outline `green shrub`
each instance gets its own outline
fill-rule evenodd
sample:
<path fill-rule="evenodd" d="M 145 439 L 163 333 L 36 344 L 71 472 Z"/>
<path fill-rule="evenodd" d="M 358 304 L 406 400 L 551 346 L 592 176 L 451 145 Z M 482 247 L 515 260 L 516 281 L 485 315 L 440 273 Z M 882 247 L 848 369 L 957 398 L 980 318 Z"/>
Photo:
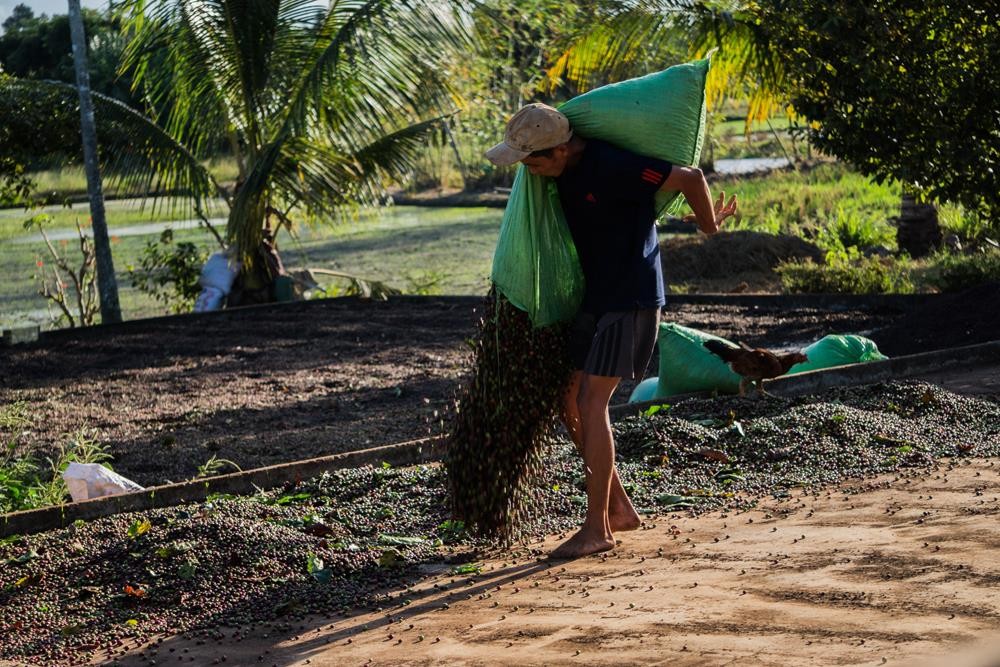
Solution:
<path fill-rule="evenodd" d="M 915 288 L 910 275 L 910 261 L 905 259 L 873 257 L 861 257 L 852 252 L 849 257 L 832 256 L 827 260 L 831 263 L 821 265 L 811 261 L 783 263 L 776 268 L 786 292 L 795 293 L 880 294 L 885 293 L 913 293 Z"/>
<path fill-rule="evenodd" d="M 139 270 L 131 265 L 127 267 L 133 286 L 163 303 L 174 313 L 188 312 L 192 309 L 201 289 L 199 282 L 201 269 L 208 257 L 207 251 L 190 242 L 174 242 L 173 229 L 167 228 L 162 232 L 158 242 L 149 241 L 142 252 Z"/>
<path fill-rule="evenodd" d="M 873 246 L 895 247 L 895 229 L 882 217 L 866 215 L 857 210 L 846 209 L 839 205 L 821 226 L 816 242 L 823 249 L 829 251 L 839 251 L 854 248 L 860 249 Z"/>
<path fill-rule="evenodd" d="M 979 241 L 988 236 L 994 235 L 1000 231 L 1000 220 L 995 221 L 988 216 L 975 211 L 969 211 L 959 204 L 945 203 L 938 206 L 939 223 L 945 233 L 954 233 L 965 243 L 969 243 Z"/>
<path fill-rule="evenodd" d="M 746 231 L 777 235 L 785 233 L 794 225 L 783 212 L 781 207 L 777 205 L 771 205 L 754 215 L 742 215 L 725 226 L 726 231 Z"/>
<path fill-rule="evenodd" d="M 787 233 L 794 231 L 791 227 L 801 224 L 815 224 L 828 219 L 839 209 L 846 211 L 857 211 L 867 217 L 875 217 L 885 220 L 899 212 L 900 186 L 891 183 L 877 184 L 859 174 L 843 163 L 825 163 L 798 172 L 784 171 L 771 173 L 766 176 L 753 176 L 721 178 L 713 182 L 713 192 L 718 189 L 739 196 L 742 219 L 760 219 L 768 209 L 774 209 L 788 227 L 783 227 L 781 231 Z"/>
<path fill-rule="evenodd" d="M 1000 281 L 1000 250 L 992 249 L 985 249 L 978 252 L 967 254 L 940 253 L 935 255 L 924 277 L 926 284 L 943 292 L 951 292 L 960 291 L 986 282 Z"/>

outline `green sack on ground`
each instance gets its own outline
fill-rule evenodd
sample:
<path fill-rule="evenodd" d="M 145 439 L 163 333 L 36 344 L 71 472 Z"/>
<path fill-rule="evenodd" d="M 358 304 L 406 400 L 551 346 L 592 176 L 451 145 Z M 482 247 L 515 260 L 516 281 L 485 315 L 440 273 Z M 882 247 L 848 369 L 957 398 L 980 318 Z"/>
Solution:
<path fill-rule="evenodd" d="M 704 347 L 705 340 L 720 340 L 732 345 L 729 340 L 670 322 L 660 323 L 658 336 L 659 370 L 656 398 L 691 392 L 717 390 L 722 393 L 734 393 L 738 391 L 740 378 L 724 361 Z"/>
<path fill-rule="evenodd" d="M 659 374 L 655 396 L 648 398 L 660 398 L 682 393 L 702 391 L 717 391 L 721 393 L 738 393 L 740 377 L 730 369 L 724 361 L 704 347 L 703 343 L 710 339 L 721 340 L 736 347 L 732 341 L 673 323 L 660 323 L 658 343 L 659 355 Z M 878 349 L 874 341 L 858 335 L 835 335 L 828 335 L 803 349 L 810 361 L 794 365 L 786 375 L 850 364 L 863 363 L 888 359 Z"/>
<path fill-rule="evenodd" d="M 550 178 L 531 175 L 524 166 L 519 166 L 502 221 L 491 277 L 498 290 L 513 304 L 528 313 L 534 326 L 539 327 L 570 319 L 575 315 L 583 296 L 584 281 L 578 258 L 559 201 L 555 182 Z M 703 142 L 705 118 L 704 86 L 710 60 L 703 59 L 642 77 L 598 88 L 565 103 L 560 108 L 580 137 L 601 139 L 641 154 L 666 160 L 674 164 L 690 166 L 697 164 Z M 677 193 L 658 193 L 657 198 L 658 210 L 663 213 L 676 199 Z"/>
<path fill-rule="evenodd" d="M 875 342 L 867 338 L 854 334 L 842 335 L 830 334 L 801 350 L 808 357 L 808 361 L 795 365 L 790 369 L 788 374 L 792 374 L 850 364 L 884 360 L 888 358 L 879 351 Z"/>

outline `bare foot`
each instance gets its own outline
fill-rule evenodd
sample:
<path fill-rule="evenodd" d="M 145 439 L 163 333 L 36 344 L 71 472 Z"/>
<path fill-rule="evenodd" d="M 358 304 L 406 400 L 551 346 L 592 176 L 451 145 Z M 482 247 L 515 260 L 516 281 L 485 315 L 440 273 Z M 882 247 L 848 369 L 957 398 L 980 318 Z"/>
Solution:
<path fill-rule="evenodd" d="M 601 533 L 593 534 L 585 529 L 582 529 L 550 553 L 549 559 L 572 559 L 613 549 L 616 545 L 613 536 Z"/>
<path fill-rule="evenodd" d="M 608 516 L 612 533 L 637 530 L 641 525 L 641 519 L 634 509 L 630 507 L 622 510 L 616 510 Z"/>

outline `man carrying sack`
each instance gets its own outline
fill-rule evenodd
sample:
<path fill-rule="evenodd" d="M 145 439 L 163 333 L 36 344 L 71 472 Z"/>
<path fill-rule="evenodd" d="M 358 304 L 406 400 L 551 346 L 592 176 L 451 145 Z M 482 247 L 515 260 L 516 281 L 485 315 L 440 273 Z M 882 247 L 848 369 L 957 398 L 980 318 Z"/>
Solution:
<path fill-rule="evenodd" d="M 552 107 L 537 103 L 523 107 L 507 123 L 504 139 L 485 154 L 496 165 L 523 164 L 532 175 L 554 178 L 565 218 L 573 239 L 585 281 L 584 299 L 572 325 L 570 347 L 575 369 L 564 402 L 563 420 L 585 463 L 588 502 L 585 522 L 579 531 L 550 554 L 555 558 L 574 558 L 615 548 L 614 532 L 638 529 L 640 520 L 619 479 L 614 460 L 614 444 L 608 409 L 612 394 L 623 377 L 641 381 L 655 344 L 659 313 L 665 299 L 655 222 L 657 215 L 656 192 L 681 192 L 693 211 L 684 221 L 695 222 L 703 233 L 713 234 L 738 210 L 735 196 L 726 204 L 724 192 L 713 205 L 711 192 L 701 170 L 638 154 L 597 139 L 586 139 L 573 133 L 568 117 Z"/>

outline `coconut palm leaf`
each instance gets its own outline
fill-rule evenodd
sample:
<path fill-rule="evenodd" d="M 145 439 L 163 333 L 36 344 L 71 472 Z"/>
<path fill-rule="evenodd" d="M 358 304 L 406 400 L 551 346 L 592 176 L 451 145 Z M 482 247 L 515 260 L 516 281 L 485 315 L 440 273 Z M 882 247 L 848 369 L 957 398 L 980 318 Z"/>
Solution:
<path fill-rule="evenodd" d="M 691 54 L 699 57 L 718 47 L 706 86 L 706 98 L 712 107 L 727 98 L 746 99 L 749 105 L 745 123 L 748 132 L 753 121 L 763 121 L 786 106 L 782 94 L 784 84 L 784 73 L 776 59 L 772 57 L 771 49 L 751 5 L 745 2 L 725 0 L 719 2 L 697 4 L 687 19 L 686 34 L 691 44 Z"/>
<path fill-rule="evenodd" d="M 301 68 L 312 41 L 312 27 L 323 10 L 310 0 L 160 0 L 151 4 L 143 0 L 131 0 L 118 8 L 130 40 L 122 59 L 122 70 L 133 72 L 135 85 L 143 89 L 153 107 L 167 109 L 164 127 L 198 155 L 217 149 L 221 140 L 235 136 L 240 159 L 244 150 L 252 155 L 264 139 L 267 120 L 285 104 L 288 83 Z"/>
<path fill-rule="evenodd" d="M 92 91 L 102 171 L 108 175 L 112 185 L 127 193 L 152 198 L 155 202 L 164 194 L 178 195 L 196 210 L 200 211 L 205 199 L 223 192 L 211 175 L 189 151 L 151 120 L 117 100 Z M 62 82 L 30 80 L 2 77 L 0 83 L 0 153 L 22 156 L 36 163 L 47 160 L 65 163 L 79 161 L 82 155 L 78 94 L 74 86 Z"/>
<path fill-rule="evenodd" d="M 678 54 L 681 35 L 675 26 L 681 15 L 690 9 L 692 3 L 681 0 L 663 0 L 652 6 L 645 2 L 631 3 L 609 3 L 605 19 L 595 23 L 591 29 L 566 45 L 564 50 L 555 57 L 547 73 L 546 85 L 553 88 L 567 81 L 580 93 L 607 82 L 620 80 L 662 69 L 672 54 Z"/>
<path fill-rule="evenodd" d="M 121 11 L 125 28 L 132 37 L 123 62 L 154 107 L 166 109 L 164 128 L 199 156 L 228 144 L 240 166 L 240 178 L 230 211 L 227 234 L 249 264 L 262 236 L 265 212 L 275 204 L 298 203 L 316 212 L 330 213 L 345 203 L 376 201 L 386 169 L 407 163 L 406 151 L 414 152 L 421 123 L 448 107 L 447 88 L 438 72 L 440 59 L 463 39 L 460 25 L 446 3 L 411 0 L 338 0 L 325 7 L 308 0 L 126 0 Z"/>
<path fill-rule="evenodd" d="M 345 209 L 350 210 L 357 206 L 374 206 L 384 202 L 385 192 L 381 186 L 382 178 L 397 179 L 406 175 L 413 167 L 413 160 L 423 146 L 427 134 L 435 130 L 443 118 L 434 118 L 384 136 L 353 153 L 346 153 L 321 141 L 296 138 L 287 141 L 274 166 L 271 178 L 271 198 L 287 203 L 295 203 L 313 214 L 332 220 L 342 220 Z"/>
<path fill-rule="evenodd" d="M 717 48 L 706 85 L 707 102 L 711 108 L 728 98 L 748 99 L 747 128 L 753 120 L 763 120 L 780 108 L 783 73 L 771 55 L 766 40 L 761 32 L 751 5 L 740 0 L 640 0 L 622 5 L 607 20 L 575 41 L 556 57 L 548 73 L 547 86 L 556 86 L 566 79 L 583 91 L 602 82 L 596 79 L 615 80 L 662 68 L 666 63 L 649 60 L 669 51 L 679 43 L 689 44 L 687 57 L 700 58 Z"/>
<path fill-rule="evenodd" d="M 267 143 L 262 146 L 234 200 L 228 234 L 247 258 L 260 241 L 260 227 L 255 220 L 271 193 L 268 188 L 278 164 L 288 164 L 286 145 L 296 138 L 317 143 L 306 161 L 319 167 L 325 182 L 339 174 L 347 176 L 339 191 L 359 194 L 382 190 L 378 171 L 350 171 L 348 158 L 373 145 L 373 139 L 397 138 L 401 147 L 417 148 L 413 143 L 402 141 L 413 133 L 392 128 L 407 125 L 407 121 L 445 103 L 446 88 L 431 74 L 446 45 L 454 43 L 453 27 L 436 7 L 396 0 L 370 0 L 366 2 L 334 2 L 315 31 L 315 41 L 299 77 L 285 95 L 286 104 L 270 121 L 271 130 Z M 317 202 L 316 181 L 307 184 L 305 179 L 299 197 Z M 287 191 L 295 182 L 284 176 L 281 183 Z M 316 161 L 323 154 L 337 159 Z M 302 151 L 302 140 L 294 143 Z"/>

